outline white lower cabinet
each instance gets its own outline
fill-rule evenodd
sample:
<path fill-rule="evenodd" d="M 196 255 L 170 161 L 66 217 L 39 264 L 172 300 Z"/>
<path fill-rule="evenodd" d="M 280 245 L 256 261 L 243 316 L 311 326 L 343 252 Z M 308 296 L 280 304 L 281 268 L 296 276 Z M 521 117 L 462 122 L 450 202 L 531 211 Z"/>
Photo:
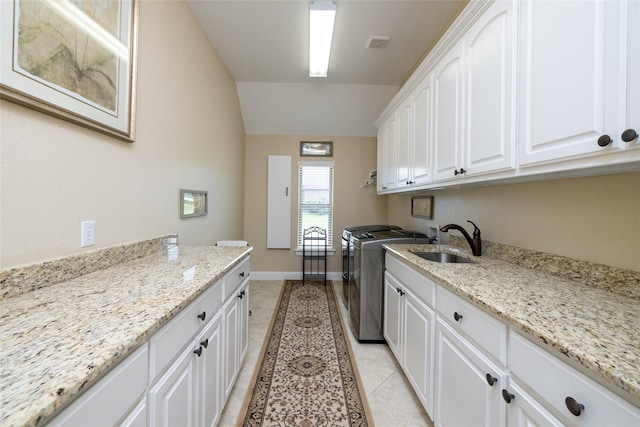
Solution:
<path fill-rule="evenodd" d="M 425 289 L 436 286 L 432 281 L 411 272 L 409 268 L 392 259 L 391 266 L 388 262 L 385 277 L 384 336 L 403 369 L 408 379 L 429 416 L 433 417 L 434 334 L 435 312 L 409 289 L 404 283 L 399 281 L 393 274 L 397 275 L 413 286 Z M 432 302 L 427 296 L 426 301 Z"/>
<path fill-rule="evenodd" d="M 506 378 L 505 372 L 490 361 L 444 321 L 438 317 L 436 331 L 436 350 L 435 403 L 435 417 L 434 421 L 436 426 L 475 426 L 500 427 L 505 425 L 506 418 L 505 414 L 506 408 L 502 401 L 501 390 L 505 384 Z"/>
<path fill-rule="evenodd" d="M 504 392 L 510 401 L 507 414 L 508 427 L 560 427 L 564 425 L 530 395 L 514 380 L 510 377 L 508 386 Z"/>
<path fill-rule="evenodd" d="M 248 342 L 249 290 L 249 256 L 219 281 L 214 284 L 158 331 L 145 343 L 52 420 L 48 426 L 90 426 L 173 427 L 213 427 L 218 423 L 224 406 L 246 354 Z"/>
<path fill-rule="evenodd" d="M 385 261 L 384 336 L 428 414 L 438 427 L 479 426 L 503 427 L 562 426 L 590 427 L 609 426 L 623 427 L 640 425 L 640 409 L 615 394 L 514 330 L 501 320 L 423 275 L 395 257 L 387 255 Z"/>

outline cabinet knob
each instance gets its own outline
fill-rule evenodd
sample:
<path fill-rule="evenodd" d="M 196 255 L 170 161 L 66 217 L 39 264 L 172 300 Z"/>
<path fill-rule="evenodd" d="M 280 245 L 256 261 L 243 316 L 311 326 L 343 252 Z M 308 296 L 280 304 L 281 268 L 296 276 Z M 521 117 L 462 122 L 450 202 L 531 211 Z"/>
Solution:
<path fill-rule="evenodd" d="M 600 147 L 605 147 L 610 144 L 611 144 L 613 140 L 612 139 L 609 135 L 602 135 L 602 136 L 598 138 L 597 142 Z"/>
<path fill-rule="evenodd" d="M 243 298 L 243 293 L 241 292 L 236 296 L 241 299 Z"/>
<path fill-rule="evenodd" d="M 581 404 L 571 397 L 566 397 L 565 402 L 567 409 L 575 416 L 580 416 L 582 412 L 585 408 L 583 404 Z"/>
<path fill-rule="evenodd" d="M 407 185 L 411 185 L 415 183 L 415 182 L 410 180 L 406 182 Z"/>
<path fill-rule="evenodd" d="M 467 172 L 465 169 L 461 168 L 460 170 L 456 170 L 454 171 L 454 175 L 462 175 Z"/>
<path fill-rule="evenodd" d="M 202 353 L 202 347 L 198 347 L 198 349 L 194 350 L 193 353 L 197 354 L 198 357 L 200 357 Z"/>
<path fill-rule="evenodd" d="M 630 142 L 637 138 L 638 137 L 638 133 L 633 129 L 627 129 L 622 133 L 621 138 L 624 142 Z"/>
<path fill-rule="evenodd" d="M 200 320 L 204 321 L 206 317 L 206 313 L 204 310 L 202 313 L 197 315 L 197 316 Z"/>
<path fill-rule="evenodd" d="M 245 272 L 242 272 L 238 275 L 242 278 L 244 278 L 245 274 Z"/>
<path fill-rule="evenodd" d="M 396 288 L 398 294 L 401 296 L 403 296 L 405 293 L 402 289 L 398 287 L 397 290 Z"/>
<path fill-rule="evenodd" d="M 512 400 L 515 399 L 515 396 L 507 391 L 508 390 L 504 389 L 502 391 L 502 396 L 506 403 L 511 403 Z"/>
<path fill-rule="evenodd" d="M 489 386 L 492 386 L 497 382 L 497 378 L 494 377 L 489 373 L 486 374 L 486 379 Z"/>
<path fill-rule="evenodd" d="M 199 344 L 206 349 L 208 346 L 208 339 L 206 339 Z"/>
<path fill-rule="evenodd" d="M 462 315 L 457 312 L 454 312 L 453 318 L 454 316 L 455 321 L 460 321 L 463 317 Z"/>

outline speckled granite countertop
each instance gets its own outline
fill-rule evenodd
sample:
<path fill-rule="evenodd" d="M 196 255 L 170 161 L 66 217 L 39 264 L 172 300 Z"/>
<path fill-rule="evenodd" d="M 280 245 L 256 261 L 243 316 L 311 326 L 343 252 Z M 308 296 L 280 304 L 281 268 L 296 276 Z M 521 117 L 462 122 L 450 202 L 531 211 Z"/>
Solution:
<path fill-rule="evenodd" d="M 439 251 L 438 245 L 384 245 L 388 253 L 449 289 L 473 302 L 502 319 L 510 326 L 542 341 L 571 359 L 570 364 L 583 367 L 584 371 L 637 405 L 640 400 L 640 305 L 637 299 L 604 290 L 505 262 L 485 257 L 472 257 L 465 251 L 459 251 L 478 262 L 471 264 L 441 264 L 425 260 L 409 252 L 409 250 Z"/>
<path fill-rule="evenodd" d="M 143 343 L 165 323 L 226 273 L 251 251 L 251 247 L 180 247 L 175 260 L 164 251 L 130 261 L 93 273 L 0 301 L 0 426 L 34 426 L 78 394 Z"/>

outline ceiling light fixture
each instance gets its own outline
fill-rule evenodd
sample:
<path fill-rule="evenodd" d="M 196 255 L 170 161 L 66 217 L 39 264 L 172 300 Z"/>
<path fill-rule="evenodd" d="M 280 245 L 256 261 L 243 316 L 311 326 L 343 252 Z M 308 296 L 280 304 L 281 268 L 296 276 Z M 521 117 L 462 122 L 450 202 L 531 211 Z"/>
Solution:
<path fill-rule="evenodd" d="M 310 5 L 310 23 L 309 46 L 309 77 L 327 77 L 330 53 L 336 10 L 336 6 L 333 0 L 313 0 Z"/>

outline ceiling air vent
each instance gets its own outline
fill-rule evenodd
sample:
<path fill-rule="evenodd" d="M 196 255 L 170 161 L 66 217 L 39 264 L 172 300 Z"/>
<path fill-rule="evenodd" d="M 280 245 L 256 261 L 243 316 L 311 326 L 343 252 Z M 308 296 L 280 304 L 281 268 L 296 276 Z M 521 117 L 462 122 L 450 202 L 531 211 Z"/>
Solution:
<path fill-rule="evenodd" d="M 380 49 L 386 47 L 391 37 L 389 36 L 370 36 L 365 46 L 367 48 L 375 48 Z"/>

